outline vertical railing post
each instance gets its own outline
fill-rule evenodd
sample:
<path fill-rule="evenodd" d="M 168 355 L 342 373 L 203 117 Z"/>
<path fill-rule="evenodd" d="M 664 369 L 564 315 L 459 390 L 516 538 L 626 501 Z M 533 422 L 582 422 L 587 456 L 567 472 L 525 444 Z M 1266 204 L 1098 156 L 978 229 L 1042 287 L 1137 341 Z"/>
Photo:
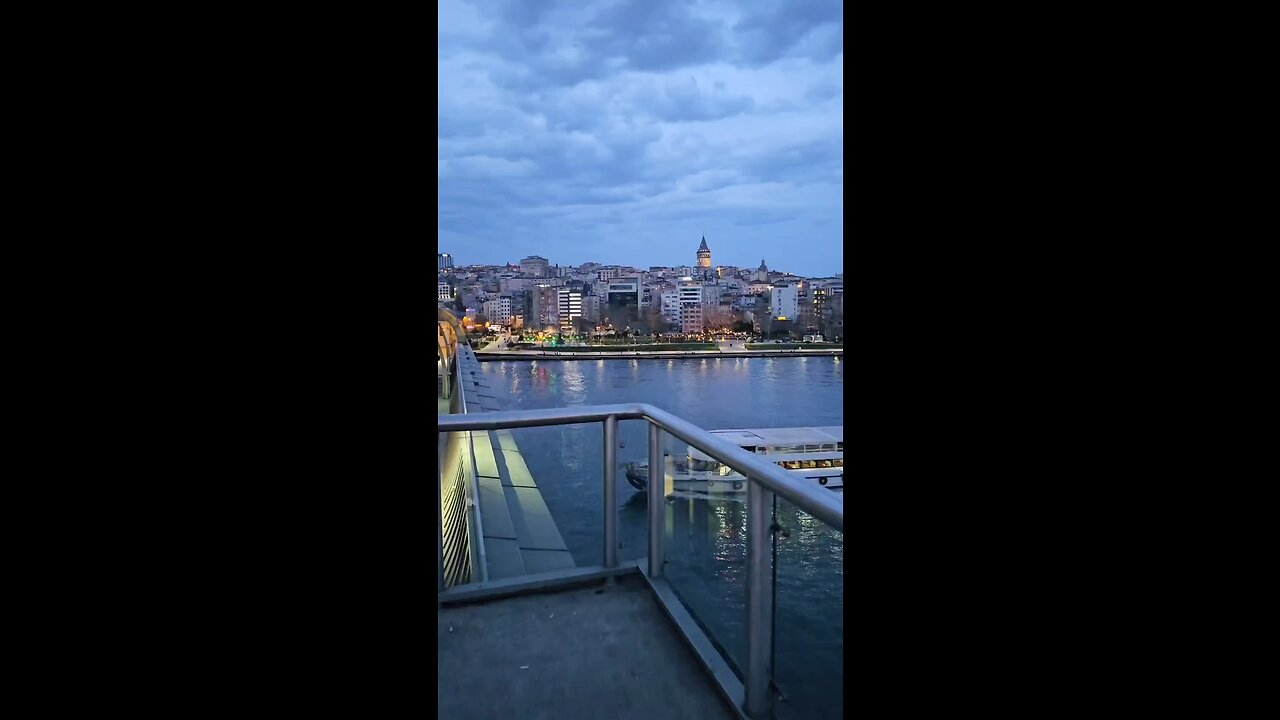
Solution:
<path fill-rule="evenodd" d="M 612 568 L 617 566 L 617 526 L 618 514 L 617 503 L 616 464 L 617 430 L 618 420 L 616 415 L 609 415 L 604 422 L 603 433 L 603 522 L 604 550 L 603 567 Z"/>
<path fill-rule="evenodd" d="M 655 578 L 663 576 L 664 564 L 665 505 L 665 469 L 662 462 L 661 437 L 661 430 L 658 425 L 649 422 L 648 477 L 649 563 L 649 576 Z"/>
<path fill-rule="evenodd" d="M 443 556 L 443 500 L 442 485 L 444 454 L 443 439 L 444 435 L 438 432 L 437 437 L 438 452 L 437 497 L 438 549 L 438 592 L 443 592 L 445 588 L 445 582 Z"/>
<path fill-rule="evenodd" d="M 748 479 L 747 655 L 744 687 L 746 715 L 753 717 L 767 717 L 770 706 L 770 687 L 772 675 L 773 609 L 773 575 L 771 566 L 772 544 L 771 519 L 774 493 L 752 478 Z"/>

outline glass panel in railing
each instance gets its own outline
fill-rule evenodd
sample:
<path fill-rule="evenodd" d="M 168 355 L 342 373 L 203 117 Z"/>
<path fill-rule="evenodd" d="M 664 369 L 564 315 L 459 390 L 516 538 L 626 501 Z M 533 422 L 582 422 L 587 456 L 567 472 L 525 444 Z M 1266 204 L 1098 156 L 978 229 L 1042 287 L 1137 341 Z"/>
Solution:
<path fill-rule="evenodd" d="M 477 491 L 488 580 L 496 580 L 586 566 L 601 565 L 603 557 L 602 528 L 602 431 L 600 423 L 497 430 L 473 433 Z"/>
<path fill-rule="evenodd" d="M 497 508 L 505 503 L 516 513 L 508 521 L 499 510 L 493 510 L 495 527 L 521 537 L 495 545 L 517 547 L 525 542 L 520 514 L 549 518 L 548 522 L 534 521 L 540 531 L 530 534 L 541 546 L 552 545 L 557 534 L 575 566 L 599 566 L 603 561 L 603 422 L 517 429 L 488 433 L 492 462 L 481 443 L 477 461 L 504 479 L 484 481 L 482 491 L 489 499 L 487 506 Z M 602 359 L 570 361 L 489 361 L 482 363 L 477 396 L 483 406 L 499 410 L 526 410 L 637 402 L 653 389 L 639 377 L 644 369 L 636 360 Z M 619 421 L 614 451 L 615 488 L 618 511 L 618 562 L 647 556 L 647 502 L 626 475 L 648 459 L 646 421 Z M 560 567 L 560 557 L 534 552 L 524 545 L 525 564 L 540 571 Z M 516 480 L 505 480 L 514 471 Z"/>
<path fill-rule="evenodd" d="M 784 499 L 777 498 L 775 514 L 774 681 L 775 686 L 774 717 L 784 720 L 816 720 L 843 717 L 843 535 Z M 826 485 L 815 485 L 828 488 L 842 487 L 843 477 L 826 476 Z M 842 495 L 843 489 L 828 490 Z"/>
<path fill-rule="evenodd" d="M 741 678 L 746 660 L 747 495 L 745 478 L 684 443 L 664 434 L 664 465 L 662 476 L 667 497 L 666 576 L 676 593 L 707 635 Z"/>

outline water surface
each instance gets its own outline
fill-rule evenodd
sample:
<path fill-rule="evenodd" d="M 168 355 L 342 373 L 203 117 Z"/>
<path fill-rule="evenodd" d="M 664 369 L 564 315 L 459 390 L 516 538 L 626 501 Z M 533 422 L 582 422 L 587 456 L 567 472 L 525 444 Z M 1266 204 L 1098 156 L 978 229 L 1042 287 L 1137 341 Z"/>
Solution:
<path fill-rule="evenodd" d="M 622 359 L 484 362 L 481 367 L 504 410 L 643 402 L 656 406 L 708 429 L 842 425 L 843 359 L 838 357 L 802 358 L 715 358 L 652 360 Z M 787 701 L 776 704 L 779 718 L 839 717 L 842 713 L 843 673 L 843 536 L 781 500 L 777 508 L 775 631 L 775 678 Z M 672 499 L 667 506 L 667 575 L 685 603 L 732 660 L 741 661 L 745 654 L 745 613 L 746 505 L 735 501 Z M 599 423 L 511 431 L 577 565 L 599 565 L 602 561 L 602 431 Z M 646 496 L 628 485 L 620 468 L 618 480 L 620 559 L 636 559 L 647 554 Z M 647 461 L 647 424 L 642 421 L 621 421 L 618 462 Z M 683 453 L 686 446 L 665 435 L 671 453 Z"/>

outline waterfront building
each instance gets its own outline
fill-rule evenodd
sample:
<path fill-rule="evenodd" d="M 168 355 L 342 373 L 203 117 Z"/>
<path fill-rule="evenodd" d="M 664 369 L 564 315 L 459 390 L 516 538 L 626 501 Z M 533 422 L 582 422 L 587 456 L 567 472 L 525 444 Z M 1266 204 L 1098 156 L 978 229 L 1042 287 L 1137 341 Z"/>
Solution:
<path fill-rule="evenodd" d="M 676 325 L 680 324 L 680 309 L 679 290 L 675 288 L 671 288 L 663 291 L 661 295 L 661 311 L 664 321 L 671 325 Z"/>
<path fill-rule="evenodd" d="M 798 320 L 799 314 L 798 292 L 796 287 L 787 285 L 781 285 L 772 287 L 769 300 L 772 316 L 776 319 Z"/>
<path fill-rule="evenodd" d="M 681 331 L 686 334 L 694 334 L 703 332 L 703 287 L 691 277 L 685 277 L 680 280 L 678 289 L 679 297 L 679 315 Z"/>
<path fill-rule="evenodd" d="M 557 324 L 558 310 L 558 296 L 557 289 L 546 283 L 530 288 L 525 292 L 524 310 L 525 324 L 531 330 L 544 330 Z"/>
<path fill-rule="evenodd" d="M 620 318 L 628 322 L 638 320 L 641 296 L 641 286 L 638 278 L 624 278 L 607 283 L 604 295 L 606 305 L 610 308 L 621 309 Z"/>
<path fill-rule="evenodd" d="M 582 307 L 583 317 L 589 321 L 595 323 L 600 322 L 600 296 L 592 294 L 590 295 L 584 295 L 582 299 Z"/>
<path fill-rule="evenodd" d="M 721 285 L 715 284 L 706 284 L 702 286 L 702 304 L 709 307 L 715 307 L 719 305 L 721 301 L 724 289 Z"/>
<path fill-rule="evenodd" d="M 583 317 L 582 306 L 582 295 L 580 291 L 561 288 L 558 292 L 558 315 L 561 334 L 573 334 L 573 320 Z"/>
<path fill-rule="evenodd" d="M 830 292 L 828 288 L 824 287 L 814 288 L 811 293 L 811 300 L 812 314 L 815 319 L 815 324 L 820 327 L 824 326 L 828 317 L 830 310 Z"/>
<path fill-rule="evenodd" d="M 483 304 L 483 314 L 489 318 L 490 322 L 499 325 L 506 326 L 510 324 L 511 308 L 511 297 L 499 297 L 487 300 Z"/>
<path fill-rule="evenodd" d="M 844 338 L 844 319 L 843 315 L 844 293 L 832 295 L 830 302 L 831 304 L 831 319 L 830 319 L 828 336 L 834 338 Z"/>

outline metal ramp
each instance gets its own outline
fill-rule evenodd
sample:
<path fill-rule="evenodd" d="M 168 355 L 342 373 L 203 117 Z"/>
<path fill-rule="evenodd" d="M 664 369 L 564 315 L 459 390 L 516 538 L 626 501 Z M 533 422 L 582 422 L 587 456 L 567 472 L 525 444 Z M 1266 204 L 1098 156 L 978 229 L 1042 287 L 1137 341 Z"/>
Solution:
<path fill-rule="evenodd" d="M 574 567 L 574 562 L 510 431 L 498 430 L 470 432 L 477 486 L 477 502 L 480 518 L 484 563 L 488 579 L 496 580 Z M 460 345 L 457 356 L 467 414 L 497 411 L 500 407 L 494 390 L 484 379 L 471 349 Z"/>

